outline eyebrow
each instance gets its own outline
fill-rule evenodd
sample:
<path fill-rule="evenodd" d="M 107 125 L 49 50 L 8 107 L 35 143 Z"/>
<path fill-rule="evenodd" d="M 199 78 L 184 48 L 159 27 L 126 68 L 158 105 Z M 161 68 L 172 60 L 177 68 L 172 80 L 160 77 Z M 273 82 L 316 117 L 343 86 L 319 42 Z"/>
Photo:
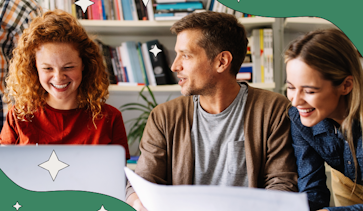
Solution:
<path fill-rule="evenodd" d="M 317 90 L 320 90 L 322 88 L 313 86 L 303 85 L 305 86 L 300 86 L 304 88 L 309 88 Z M 294 85 L 288 81 L 285 82 L 291 85 Z"/>
<path fill-rule="evenodd" d="M 76 63 L 77 62 L 75 62 L 71 61 L 73 62 L 69 62 L 65 64 L 64 65 L 64 66 Z M 42 63 L 41 65 L 52 66 L 50 64 L 46 63 Z"/>

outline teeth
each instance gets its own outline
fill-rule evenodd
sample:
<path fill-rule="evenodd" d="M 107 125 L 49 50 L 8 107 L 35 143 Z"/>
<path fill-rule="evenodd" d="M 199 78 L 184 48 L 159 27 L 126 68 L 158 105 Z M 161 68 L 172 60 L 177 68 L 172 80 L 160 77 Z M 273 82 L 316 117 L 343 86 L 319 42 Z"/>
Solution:
<path fill-rule="evenodd" d="M 306 113 L 310 112 L 314 110 L 314 108 L 310 108 L 312 109 L 298 109 L 300 113 L 301 112 Z"/>
<path fill-rule="evenodd" d="M 68 84 L 60 85 L 58 85 L 52 84 L 53 86 L 59 89 L 65 88 Z"/>

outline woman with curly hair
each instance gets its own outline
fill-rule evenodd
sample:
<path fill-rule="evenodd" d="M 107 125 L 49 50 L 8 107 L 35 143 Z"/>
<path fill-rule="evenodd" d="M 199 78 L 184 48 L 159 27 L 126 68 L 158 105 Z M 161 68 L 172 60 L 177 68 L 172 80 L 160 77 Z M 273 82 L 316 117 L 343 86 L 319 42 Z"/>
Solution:
<path fill-rule="evenodd" d="M 42 17 L 35 18 L 30 25 L 24 32 L 20 39 L 9 68 L 9 75 L 6 80 L 7 88 L 4 98 L 11 104 L 5 125 L 1 133 L 0 144 L 119 144 L 125 148 L 128 158 L 129 156 L 126 133 L 121 113 L 115 108 L 105 103 L 108 93 L 109 81 L 98 46 L 88 36 L 84 29 L 73 16 L 60 10 L 46 12 Z"/>
<path fill-rule="evenodd" d="M 349 211 L 363 210 L 363 153 L 362 142 L 363 120 L 363 72 L 357 51 L 346 35 L 338 29 L 328 29 L 311 32 L 293 42 L 285 54 L 287 81 L 287 95 L 293 106 L 288 110 L 291 121 L 291 131 L 298 170 L 298 186 L 300 192 L 306 192 L 309 200 L 310 210 Z M 331 166 L 332 188 L 336 207 L 329 207 L 330 192 L 326 185 L 325 163 Z"/>

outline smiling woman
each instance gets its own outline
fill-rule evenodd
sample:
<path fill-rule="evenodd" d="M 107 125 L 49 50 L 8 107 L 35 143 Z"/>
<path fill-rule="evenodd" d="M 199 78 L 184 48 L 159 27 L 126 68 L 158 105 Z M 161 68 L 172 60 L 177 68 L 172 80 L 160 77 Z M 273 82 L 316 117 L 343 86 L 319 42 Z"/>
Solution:
<path fill-rule="evenodd" d="M 295 41 L 291 44 L 285 55 L 288 91 L 287 95 L 293 106 L 289 111 L 291 122 L 291 131 L 294 149 L 297 162 L 299 179 L 298 180 L 299 191 L 307 193 L 311 210 L 324 209 L 332 211 L 339 210 L 363 210 L 363 150 L 362 146 L 363 112 L 363 82 L 362 69 L 356 49 L 344 33 L 336 29 L 311 32 Z M 329 207 L 330 193 L 326 185 L 326 179 L 324 161 L 332 167 L 332 185 L 335 205 L 344 207 Z"/>
<path fill-rule="evenodd" d="M 9 75 L 6 80 L 7 86 L 5 98 L 9 103 L 10 107 L 6 122 L 0 136 L 0 144 L 117 144 L 123 146 L 126 150 L 127 157 L 129 157 L 126 134 L 121 113 L 115 108 L 105 103 L 108 94 L 108 78 L 98 46 L 88 36 L 83 28 L 73 16 L 60 10 L 46 12 L 42 17 L 35 18 L 30 25 L 24 32 L 14 53 L 9 70 Z"/>

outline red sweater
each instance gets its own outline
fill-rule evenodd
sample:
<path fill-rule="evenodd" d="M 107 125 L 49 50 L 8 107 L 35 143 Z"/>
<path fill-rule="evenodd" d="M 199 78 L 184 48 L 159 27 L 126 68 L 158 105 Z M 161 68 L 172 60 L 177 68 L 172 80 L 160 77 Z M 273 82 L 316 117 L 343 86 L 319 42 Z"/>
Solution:
<path fill-rule="evenodd" d="M 16 119 L 14 112 L 14 106 L 9 110 L 6 121 L 1 132 L 0 139 L 0 144 L 18 144 L 22 145 L 29 144 L 111 144 L 119 144 L 125 148 L 126 158 L 130 159 L 126 133 L 122 117 L 121 112 L 112 106 L 105 104 L 102 108 L 103 118 L 95 121 L 97 129 L 93 125 L 91 114 L 84 109 L 58 110 L 46 105 L 44 107 L 34 114 L 34 118 L 27 122 Z"/>

